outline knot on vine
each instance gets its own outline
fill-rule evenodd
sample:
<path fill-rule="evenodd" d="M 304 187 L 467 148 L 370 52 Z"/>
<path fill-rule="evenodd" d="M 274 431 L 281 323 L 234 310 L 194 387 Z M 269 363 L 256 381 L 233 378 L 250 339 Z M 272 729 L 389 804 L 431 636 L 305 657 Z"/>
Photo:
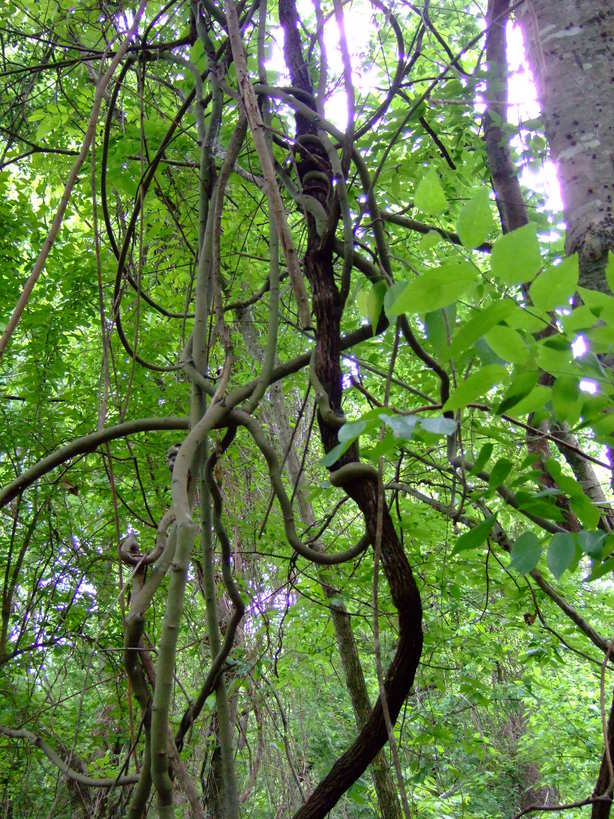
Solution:
<path fill-rule="evenodd" d="M 315 133 L 303 133 L 296 139 L 297 169 L 304 194 L 313 197 L 325 207 L 328 205 L 331 189 L 332 170 L 326 149 L 322 141 Z"/>

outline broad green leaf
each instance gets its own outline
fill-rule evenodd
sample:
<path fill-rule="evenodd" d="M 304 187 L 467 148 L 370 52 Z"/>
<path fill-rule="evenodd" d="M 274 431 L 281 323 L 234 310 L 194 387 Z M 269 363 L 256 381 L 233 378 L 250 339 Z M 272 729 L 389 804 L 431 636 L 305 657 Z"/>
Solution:
<path fill-rule="evenodd" d="M 457 260 L 444 263 L 441 267 L 424 272 L 416 279 L 408 283 L 401 294 L 388 309 L 388 315 L 394 316 L 403 313 L 425 313 L 447 306 L 469 290 L 477 280 L 477 272 L 472 265 L 465 261 Z"/>
<path fill-rule="evenodd" d="M 461 210 L 457 222 L 457 231 L 463 245 L 468 248 L 474 248 L 485 242 L 494 227 L 494 223 L 490 206 L 488 188 L 481 188 Z"/>
<path fill-rule="evenodd" d="M 418 416 L 410 415 L 406 416 L 398 415 L 388 415 L 382 412 L 379 417 L 392 431 L 395 438 L 399 438 L 407 440 L 411 439 L 419 420 Z"/>
<path fill-rule="evenodd" d="M 608 251 L 608 260 L 606 266 L 605 272 L 606 280 L 611 291 L 614 293 L 614 254 L 612 251 Z"/>
<path fill-rule="evenodd" d="M 357 297 L 357 305 L 362 315 L 369 319 L 372 328 L 374 333 L 378 323 L 387 289 L 387 285 L 384 281 L 380 281 L 360 291 Z"/>
<path fill-rule="evenodd" d="M 530 573 L 536 566 L 541 556 L 542 549 L 539 541 L 535 534 L 528 532 L 524 532 L 513 544 L 511 550 L 511 561 L 510 566 L 522 574 Z"/>
<path fill-rule="evenodd" d="M 552 402 L 555 416 L 558 420 L 567 422 L 572 426 L 577 422 L 580 416 L 583 400 L 583 396 L 579 389 L 579 383 L 577 378 L 566 376 L 559 376 L 555 381 L 552 390 Z"/>
<path fill-rule="evenodd" d="M 494 465 L 490 474 L 488 485 L 490 491 L 496 490 L 505 480 L 511 471 L 513 465 L 509 460 L 502 458 Z"/>
<path fill-rule="evenodd" d="M 432 433 L 440 435 L 451 435 L 456 431 L 457 425 L 453 419 L 444 417 L 436 417 L 434 418 L 422 418 L 420 421 L 420 428 Z"/>
<path fill-rule="evenodd" d="M 422 250 L 429 250 L 436 246 L 441 240 L 442 242 L 442 237 L 440 233 L 434 230 L 430 230 L 422 236 L 419 243 Z"/>
<path fill-rule="evenodd" d="M 528 492 L 520 491 L 516 493 L 515 497 L 518 508 L 530 514 L 558 522 L 564 518 L 561 509 L 554 503 L 549 500 L 549 495 L 541 493 L 532 494 Z M 550 494 L 553 490 L 548 490 Z"/>
<path fill-rule="evenodd" d="M 575 557 L 576 551 L 573 534 L 568 532 L 554 534 L 548 547 L 547 558 L 547 566 L 558 581 L 562 575 L 572 564 Z"/>
<path fill-rule="evenodd" d="M 399 296 L 405 290 L 407 283 L 403 281 L 400 282 L 395 282 L 392 286 L 388 288 L 385 294 L 383 303 L 386 316 L 390 319 L 394 318 L 398 314 L 391 312 L 392 306 Z"/>
<path fill-rule="evenodd" d="M 338 444 L 329 451 L 321 460 L 322 465 L 326 467 L 332 467 L 337 460 L 348 450 L 352 443 L 352 439 Z"/>
<path fill-rule="evenodd" d="M 513 377 L 510 385 L 496 411 L 499 414 L 503 414 L 520 402 L 524 398 L 529 395 L 537 383 L 539 375 L 537 371 L 529 371 L 525 372 L 515 373 Z"/>
<path fill-rule="evenodd" d="M 570 500 L 570 505 L 572 510 L 580 520 L 585 528 L 590 529 L 594 528 L 599 524 L 600 518 L 600 510 L 585 496 L 583 497 L 575 497 Z"/>
<path fill-rule="evenodd" d="M 514 402 L 512 406 L 502 410 L 503 402 L 498 409 L 502 415 L 511 411 L 513 415 L 519 416 L 528 414 L 544 408 L 551 396 L 551 388 L 542 385 L 538 385 L 525 396 Z"/>
<path fill-rule="evenodd" d="M 454 358 L 485 334 L 493 327 L 498 324 L 516 309 L 514 304 L 509 298 L 495 303 L 483 309 L 474 312 L 470 320 L 462 324 L 451 343 L 449 353 L 449 358 Z"/>
<path fill-rule="evenodd" d="M 476 547 L 480 545 L 485 541 L 496 522 L 496 516 L 491 516 L 459 537 L 451 554 L 456 554 Z"/>
<path fill-rule="evenodd" d="M 462 382 L 443 407 L 444 411 L 459 409 L 481 397 L 496 385 L 503 383 L 509 378 L 506 368 L 499 365 L 487 365 L 471 375 L 463 382 Z"/>
<path fill-rule="evenodd" d="M 447 348 L 447 328 L 443 308 L 430 312 L 425 315 L 424 322 L 427 336 L 430 343 L 438 355 L 442 355 L 443 351 Z"/>
<path fill-rule="evenodd" d="M 491 329 L 485 336 L 486 341 L 496 354 L 503 359 L 512 363 L 521 364 L 526 363 L 529 355 L 529 351 L 521 335 L 515 330 L 509 327 L 499 325 Z"/>
<path fill-rule="evenodd" d="M 476 474 L 482 470 L 485 465 L 488 461 L 492 453 L 494 446 L 492 442 L 488 442 L 482 446 L 477 458 L 472 469 L 471 470 L 471 474 Z"/>
<path fill-rule="evenodd" d="M 603 562 L 596 562 L 594 563 L 590 574 L 588 578 L 589 581 L 595 580 L 610 572 L 614 572 L 614 558 L 610 558 Z"/>
<path fill-rule="evenodd" d="M 574 309 L 570 315 L 561 316 L 560 320 L 564 328 L 566 333 L 570 334 L 582 330 L 588 329 L 594 326 L 596 318 L 594 314 L 587 305 L 583 305 Z"/>
<path fill-rule="evenodd" d="M 519 306 L 515 306 L 515 308 L 505 320 L 507 325 L 515 329 L 524 330 L 530 333 L 536 333 L 541 331 L 548 326 L 550 322 L 550 318 L 547 312 L 539 310 L 533 306 L 523 307 Z"/>
<path fill-rule="evenodd" d="M 602 532 L 583 530 L 575 533 L 575 538 L 578 545 L 582 551 L 590 556 L 594 559 L 600 559 L 603 552 L 603 548 L 606 537 L 606 533 Z"/>
<path fill-rule="evenodd" d="M 341 443 L 354 440 L 366 429 L 367 425 L 366 421 L 362 420 L 344 424 L 338 431 L 338 439 Z"/>
<path fill-rule="evenodd" d="M 491 264 L 493 275 L 505 284 L 510 285 L 519 284 L 531 280 L 540 268 L 542 262 L 540 256 L 535 224 L 529 223 L 499 238 L 493 245 L 491 256 Z"/>
<path fill-rule="evenodd" d="M 564 259 L 558 266 L 552 265 L 542 272 L 533 283 L 529 290 L 531 298 L 536 307 L 548 310 L 558 307 L 567 307 L 570 299 L 576 291 L 579 273 L 578 266 L 578 255 L 574 254 Z"/>
<path fill-rule="evenodd" d="M 438 216 L 447 209 L 448 205 L 446 197 L 440 182 L 439 176 L 435 170 L 430 168 L 422 178 L 416 190 L 414 198 L 414 204 L 416 208 L 432 216 Z"/>

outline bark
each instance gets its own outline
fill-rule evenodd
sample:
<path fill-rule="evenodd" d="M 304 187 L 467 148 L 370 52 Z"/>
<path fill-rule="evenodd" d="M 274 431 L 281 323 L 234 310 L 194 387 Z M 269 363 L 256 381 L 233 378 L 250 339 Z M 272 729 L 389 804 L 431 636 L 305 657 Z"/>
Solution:
<path fill-rule="evenodd" d="M 395 655 L 384 679 L 384 694 L 393 725 L 411 688 L 422 651 L 422 608 L 418 587 L 390 516 L 384 503 L 381 536 L 381 560 L 393 602 L 398 613 L 399 638 Z M 337 218 L 332 220 L 329 229 L 320 237 L 313 217 L 307 215 L 308 237 L 304 269 L 311 286 L 313 310 L 316 320 L 315 374 L 324 390 L 332 414 L 342 415 L 341 333 L 342 300 L 335 281 L 333 259 Z M 326 816 L 346 790 L 357 780 L 389 739 L 380 697 L 356 740 L 337 761 L 293 819 L 313 819 Z M 331 201 L 332 174 L 326 150 L 317 137 L 317 130 L 311 118 L 296 115 L 297 168 L 304 194 L 317 200 L 329 215 L 339 211 L 338 203 Z M 279 16 L 285 38 L 285 57 L 295 92 L 316 111 L 307 63 L 303 60 L 296 8 L 293 0 L 279 0 Z M 371 543 L 375 543 L 378 512 L 378 473 L 351 469 L 339 483 L 361 510 Z M 337 426 L 318 412 L 318 421 L 324 449 L 328 452 L 337 444 Z M 334 466 L 335 472 L 346 465 L 359 466 L 358 450 L 354 445 Z"/>
<path fill-rule="evenodd" d="M 527 50 L 535 78 L 551 154 L 557 164 L 567 226 L 566 254 L 579 253 L 579 285 L 606 292 L 605 268 L 609 253 L 614 247 L 614 211 L 612 201 L 614 190 L 614 85 L 614 8 L 609 0 L 526 0 L 519 9 Z M 603 493 L 590 464 L 570 456 L 571 451 L 563 445 L 559 448 L 592 501 L 603 508 Z M 603 793 L 610 783 L 609 763 L 604 752 L 594 794 Z M 610 815 L 611 801 L 594 803 L 592 816 L 601 819 Z M 607 729 L 607 742 L 610 749 L 614 746 L 614 719 L 611 711 Z M 609 520 L 609 508 L 603 512 Z"/>
<path fill-rule="evenodd" d="M 604 752 L 602 759 L 598 777 L 595 787 L 593 796 L 611 795 L 612 789 L 610 766 L 606 753 Z M 609 801 L 601 801 L 593 803 L 591 817 L 591 819 L 609 819 L 612 804 L 611 797 Z M 607 726 L 607 731 L 610 759 L 614 759 L 614 699 L 613 699 L 609 715 Z"/>
<path fill-rule="evenodd" d="M 608 251 L 614 248 L 614 7 L 609 0 L 526 0 L 520 10 L 528 54 L 533 70 L 543 113 L 546 134 L 553 159 L 557 163 L 567 225 L 566 254 L 580 253 L 580 285 L 602 291 L 606 288 L 604 272 Z"/>
<path fill-rule="evenodd" d="M 508 93 L 505 30 L 508 18 L 509 0 L 489 0 L 487 19 L 489 27 L 486 39 L 486 47 L 488 66 L 488 76 L 486 96 L 488 100 L 488 106 L 484 118 L 484 135 L 488 159 L 498 208 L 504 234 L 528 223 L 528 214 L 516 172 L 511 157 L 507 138 L 504 129 L 507 119 L 507 99 Z"/>
<path fill-rule="evenodd" d="M 371 705 L 349 613 L 339 597 L 339 591 L 332 582 L 331 571 L 317 565 L 317 575 L 325 596 L 330 602 L 330 611 L 338 649 L 357 726 L 360 730 L 367 723 L 371 710 Z M 290 428 L 280 385 L 273 385 L 270 394 L 270 403 L 263 409 L 267 416 L 267 420 L 276 431 L 284 450 L 288 452 L 286 463 L 292 482 L 297 486 L 295 495 L 303 522 L 310 527 L 315 523 L 315 517 L 312 506 L 307 498 L 300 471 L 300 466 L 295 449 L 290 446 Z M 370 766 L 382 819 L 401 819 L 401 813 L 391 772 L 383 755 L 379 754 Z"/>

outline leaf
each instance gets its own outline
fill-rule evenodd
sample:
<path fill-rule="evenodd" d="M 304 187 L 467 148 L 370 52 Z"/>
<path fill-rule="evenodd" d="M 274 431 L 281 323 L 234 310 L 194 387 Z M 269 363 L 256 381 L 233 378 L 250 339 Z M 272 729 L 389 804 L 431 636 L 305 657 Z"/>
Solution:
<path fill-rule="evenodd" d="M 511 550 L 511 561 L 510 566 L 520 573 L 525 574 L 530 573 L 536 566 L 541 556 L 542 549 L 538 539 L 534 533 L 530 532 L 525 532 L 513 544 Z"/>
<path fill-rule="evenodd" d="M 360 291 L 357 297 L 357 305 L 362 315 L 369 319 L 372 329 L 375 332 L 378 323 L 387 289 L 387 284 L 383 281 L 378 281 L 369 287 Z"/>
<path fill-rule="evenodd" d="M 394 415 L 388 415 L 382 412 L 379 417 L 392 431 L 395 438 L 410 440 L 415 430 L 419 420 L 418 416 L 410 415 L 406 416 Z"/>
<path fill-rule="evenodd" d="M 449 357 L 454 358 L 504 319 L 515 309 L 514 303 L 509 298 L 495 303 L 483 309 L 475 311 L 471 319 L 463 324 L 453 339 L 449 351 Z"/>
<path fill-rule="evenodd" d="M 373 427 L 373 422 L 369 423 L 363 419 L 358 421 L 344 424 L 338 431 L 338 437 L 339 443 L 328 452 L 321 460 L 322 465 L 329 467 L 333 466 L 336 462 L 349 448 L 352 444 L 367 427 Z"/>
<path fill-rule="evenodd" d="M 484 336 L 487 342 L 493 351 L 503 359 L 512 363 L 521 364 L 526 363 L 529 355 L 529 351 L 521 335 L 515 330 L 509 327 L 498 325 L 491 330 Z"/>
<path fill-rule="evenodd" d="M 608 259 L 605 270 L 605 274 L 606 280 L 611 291 L 614 293 L 614 254 L 612 251 L 608 251 Z"/>
<path fill-rule="evenodd" d="M 504 366 L 494 364 L 492 365 L 487 365 L 468 377 L 456 390 L 443 407 L 444 411 L 449 410 L 455 410 L 465 406 L 482 396 L 495 386 L 508 379 L 508 374 Z"/>
<path fill-rule="evenodd" d="M 384 296 L 384 302 L 383 300 L 385 314 L 390 319 L 394 318 L 397 314 L 391 312 L 391 308 L 394 303 L 407 286 L 407 282 L 399 281 L 401 282 L 395 282 L 392 286 L 388 288 Z"/>
<path fill-rule="evenodd" d="M 439 177 L 435 170 L 430 168 L 422 178 L 416 190 L 414 198 L 414 204 L 416 208 L 432 216 L 437 216 L 447 209 L 448 205 L 446 197 L 440 182 Z"/>
<path fill-rule="evenodd" d="M 367 423 L 363 419 L 358 421 L 344 424 L 338 431 L 338 439 L 341 443 L 354 441 L 367 427 Z"/>
<path fill-rule="evenodd" d="M 460 536 L 457 541 L 452 552 L 453 555 L 476 547 L 482 544 L 486 539 L 496 522 L 496 516 L 491 516 L 472 528 L 467 532 Z"/>
<path fill-rule="evenodd" d="M 539 375 L 537 371 L 530 371 L 528 372 L 522 372 L 515 374 L 510 385 L 496 411 L 500 415 L 505 413 L 521 401 L 525 397 L 529 395 L 537 383 Z"/>
<path fill-rule="evenodd" d="M 481 471 L 491 456 L 494 446 L 492 442 L 488 442 L 482 446 L 474 465 L 470 472 L 473 475 Z"/>
<path fill-rule="evenodd" d="M 494 243 L 491 254 L 491 267 L 493 275 L 505 284 L 510 285 L 519 284 L 531 280 L 541 266 L 542 262 L 539 251 L 539 245 L 537 239 L 537 229 L 535 223 L 529 223 L 501 237 Z"/>
<path fill-rule="evenodd" d="M 590 531 L 583 530 L 575 533 L 575 538 L 578 545 L 582 551 L 590 556 L 594 559 L 600 559 L 603 552 L 603 548 L 606 537 L 606 533 L 602 532 Z"/>
<path fill-rule="evenodd" d="M 347 450 L 351 445 L 352 441 L 350 440 L 338 444 L 329 451 L 321 460 L 322 465 L 326 467 L 332 467 L 336 462 Z"/>
<path fill-rule="evenodd" d="M 447 346 L 447 331 L 443 308 L 430 312 L 425 315 L 424 323 L 428 340 L 438 355 L 441 355 Z"/>
<path fill-rule="evenodd" d="M 555 415 L 558 420 L 567 422 L 573 426 L 579 419 L 583 401 L 582 393 L 579 390 L 579 383 L 577 378 L 566 376 L 559 376 L 555 381 L 552 390 L 552 403 Z"/>
<path fill-rule="evenodd" d="M 502 458 L 494 465 L 490 475 L 488 484 L 490 492 L 496 490 L 505 480 L 511 471 L 512 467 L 512 464 L 508 459 Z"/>
<path fill-rule="evenodd" d="M 419 244 L 422 250 L 430 250 L 443 239 L 440 233 L 434 230 L 430 230 L 421 237 Z"/>
<path fill-rule="evenodd" d="M 536 307 L 548 310 L 558 307 L 567 307 L 570 299 L 577 289 L 579 271 L 578 266 L 578 257 L 577 253 L 565 258 L 558 266 L 550 266 L 538 276 L 529 289 L 531 298 Z"/>
<path fill-rule="evenodd" d="M 554 576 L 559 580 L 563 573 L 570 567 L 574 560 L 576 551 L 573 534 L 567 532 L 554 534 L 548 547 L 547 558 L 548 567 Z"/>
<path fill-rule="evenodd" d="M 591 529 L 597 526 L 600 520 L 600 510 L 585 496 L 571 498 L 570 505 L 572 510 L 580 520 L 585 528 Z"/>
<path fill-rule="evenodd" d="M 452 435 L 456 431 L 457 425 L 453 419 L 444 417 L 437 417 L 435 418 L 422 418 L 420 421 L 420 428 L 432 433 L 440 435 Z"/>
<path fill-rule="evenodd" d="M 388 309 L 387 316 L 395 316 L 405 312 L 413 314 L 429 312 L 446 306 L 454 301 L 474 285 L 477 280 L 477 273 L 474 267 L 466 261 L 456 260 L 444 263 L 441 267 L 424 272 L 416 279 L 408 283 L 404 290 Z"/>
<path fill-rule="evenodd" d="M 598 579 L 604 575 L 609 572 L 614 571 L 614 558 L 611 558 L 601 563 L 594 563 L 590 574 L 588 580 L 590 581 Z"/>
<path fill-rule="evenodd" d="M 483 187 L 461 209 L 457 222 L 457 231 L 463 245 L 468 248 L 474 248 L 485 242 L 494 227 L 494 223 L 491 210 L 488 189 Z"/>

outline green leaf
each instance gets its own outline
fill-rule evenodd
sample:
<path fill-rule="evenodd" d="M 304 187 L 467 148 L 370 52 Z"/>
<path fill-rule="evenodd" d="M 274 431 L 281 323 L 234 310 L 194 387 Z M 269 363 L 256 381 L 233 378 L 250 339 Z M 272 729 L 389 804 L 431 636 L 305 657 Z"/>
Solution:
<path fill-rule="evenodd" d="M 463 245 L 468 248 L 474 248 L 485 242 L 494 227 L 494 223 L 491 210 L 488 189 L 482 187 L 461 210 L 457 222 L 457 231 Z"/>
<path fill-rule="evenodd" d="M 410 440 L 415 430 L 419 420 L 418 416 L 410 415 L 406 416 L 396 415 L 388 415 L 382 412 L 379 417 L 392 431 L 395 438 L 400 438 L 406 440 Z"/>
<path fill-rule="evenodd" d="M 611 558 L 603 562 L 598 562 L 594 563 L 590 574 L 588 580 L 590 581 L 595 580 L 610 572 L 614 571 L 614 558 Z"/>
<path fill-rule="evenodd" d="M 462 325 L 452 340 L 449 352 L 449 357 L 454 358 L 508 316 L 515 308 L 514 304 L 509 298 L 495 303 L 483 309 L 475 311 L 470 320 Z"/>
<path fill-rule="evenodd" d="M 605 274 L 606 280 L 611 291 L 614 293 L 614 254 L 612 251 L 608 251 L 608 260 L 606 265 Z"/>
<path fill-rule="evenodd" d="M 512 413 L 516 416 L 525 415 L 543 409 L 550 399 L 551 395 L 551 388 L 539 384 L 524 397 L 514 404 Z M 503 412 L 508 412 L 506 408 Z"/>
<path fill-rule="evenodd" d="M 419 244 L 422 250 L 429 250 L 431 249 L 442 240 L 442 236 L 436 230 L 430 230 L 421 237 Z"/>
<path fill-rule="evenodd" d="M 531 298 L 536 307 L 548 310 L 558 307 L 567 307 L 570 299 L 576 291 L 579 273 L 578 264 L 578 257 L 577 253 L 565 258 L 558 266 L 551 266 L 541 273 L 533 283 L 529 290 Z"/>
<path fill-rule="evenodd" d="M 367 427 L 367 423 L 363 420 L 344 424 L 338 431 L 338 440 L 342 443 L 355 440 Z"/>
<path fill-rule="evenodd" d="M 488 442 L 482 446 L 477 458 L 471 471 L 470 474 L 474 475 L 481 471 L 491 456 L 494 446 L 492 442 Z"/>
<path fill-rule="evenodd" d="M 603 553 L 603 548 L 606 537 L 606 533 L 602 532 L 583 530 L 575 533 L 575 538 L 578 545 L 582 551 L 590 556 L 594 559 L 600 559 Z"/>
<path fill-rule="evenodd" d="M 352 442 L 351 440 L 338 444 L 329 451 L 321 460 L 322 465 L 326 467 L 332 467 L 336 462 L 349 448 Z"/>
<path fill-rule="evenodd" d="M 494 465 L 489 478 L 488 486 L 490 491 L 496 490 L 505 480 L 511 471 L 513 465 L 509 460 L 502 458 Z"/>
<path fill-rule="evenodd" d="M 448 205 L 446 197 L 440 182 L 439 176 L 435 170 L 430 168 L 422 178 L 416 190 L 414 198 L 414 204 L 416 208 L 432 216 L 437 216 L 447 209 Z"/>
<path fill-rule="evenodd" d="M 439 435 L 451 435 L 456 431 L 457 425 L 453 419 L 444 417 L 436 417 L 434 418 L 422 418 L 420 421 L 420 428 L 432 433 Z"/>
<path fill-rule="evenodd" d="M 397 314 L 391 312 L 392 306 L 397 299 L 407 286 L 407 282 L 401 281 L 399 282 L 395 282 L 392 286 L 388 288 L 384 296 L 384 309 L 386 316 L 390 319 L 394 318 Z"/>
<path fill-rule="evenodd" d="M 549 545 L 547 555 L 547 563 L 548 567 L 552 573 L 558 580 L 566 570 L 570 567 L 574 560 L 576 552 L 573 534 L 567 532 L 555 534 L 552 538 Z"/>
<path fill-rule="evenodd" d="M 369 287 L 360 291 L 357 297 L 357 305 L 362 315 L 369 319 L 372 329 L 375 332 L 378 323 L 387 289 L 387 284 L 383 281 L 378 281 Z"/>
<path fill-rule="evenodd" d="M 430 312 L 425 315 L 424 323 L 428 340 L 438 355 L 442 355 L 443 351 L 447 348 L 447 328 L 443 308 Z"/>
<path fill-rule="evenodd" d="M 594 528 L 599 524 L 600 518 L 600 510 L 585 496 L 571 498 L 570 505 L 572 510 L 580 520 L 585 528 L 590 529 Z"/>
<path fill-rule="evenodd" d="M 485 366 L 471 375 L 463 382 L 460 385 L 443 407 L 444 411 L 459 409 L 474 401 L 478 398 L 482 396 L 495 386 L 502 383 L 508 379 L 508 374 L 506 368 L 500 365 L 493 364 Z"/>
<path fill-rule="evenodd" d="M 472 528 L 461 536 L 457 541 L 452 552 L 453 555 L 476 547 L 482 544 L 486 539 L 496 522 L 496 516 L 491 516 Z"/>
<path fill-rule="evenodd" d="M 579 389 L 579 382 L 577 378 L 566 376 L 559 376 L 555 381 L 552 390 L 552 403 L 555 415 L 558 420 L 567 422 L 573 426 L 579 419 L 583 401 L 583 396 Z"/>
<path fill-rule="evenodd" d="M 540 268 L 542 261 L 540 256 L 535 223 L 529 223 L 499 238 L 493 246 L 491 256 L 491 266 L 493 275 L 505 284 L 510 285 L 519 284 L 531 280 Z"/>
<path fill-rule="evenodd" d="M 511 383 L 496 411 L 499 414 L 503 414 L 520 402 L 524 398 L 529 395 L 536 385 L 539 377 L 538 371 L 530 371 L 528 372 L 521 372 L 513 376 Z"/>
<path fill-rule="evenodd" d="M 511 561 L 510 566 L 520 573 L 525 574 L 530 573 L 536 566 L 541 556 L 542 549 L 539 541 L 535 534 L 528 532 L 524 532 L 513 544 L 511 550 Z"/>
<path fill-rule="evenodd" d="M 548 500 L 548 495 L 540 493 L 533 494 L 522 491 L 516 493 L 515 498 L 519 509 L 530 514 L 542 517 L 559 522 L 564 518 L 561 509 L 554 503 Z M 552 489 L 547 491 L 551 493 Z"/>
<path fill-rule="evenodd" d="M 485 339 L 493 351 L 503 359 L 512 363 L 521 364 L 525 364 L 529 356 L 529 351 L 521 335 L 515 330 L 509 327 L 500 325 L 493 328 L 485 335 Z"/>
<path fill-rule="evenodd" d="M 456 260 L 444 263 L 441 267 L 424 272 L 420 277 L 408 283 L 401 294 L 388 309 L 388 316 L 394 316 L 403 313 L 423 313 L 432 311 L 446 306 L 454 301 L 472 287 L 477 282 L 477 273 L 474 267 L 466 261 Z"/>

